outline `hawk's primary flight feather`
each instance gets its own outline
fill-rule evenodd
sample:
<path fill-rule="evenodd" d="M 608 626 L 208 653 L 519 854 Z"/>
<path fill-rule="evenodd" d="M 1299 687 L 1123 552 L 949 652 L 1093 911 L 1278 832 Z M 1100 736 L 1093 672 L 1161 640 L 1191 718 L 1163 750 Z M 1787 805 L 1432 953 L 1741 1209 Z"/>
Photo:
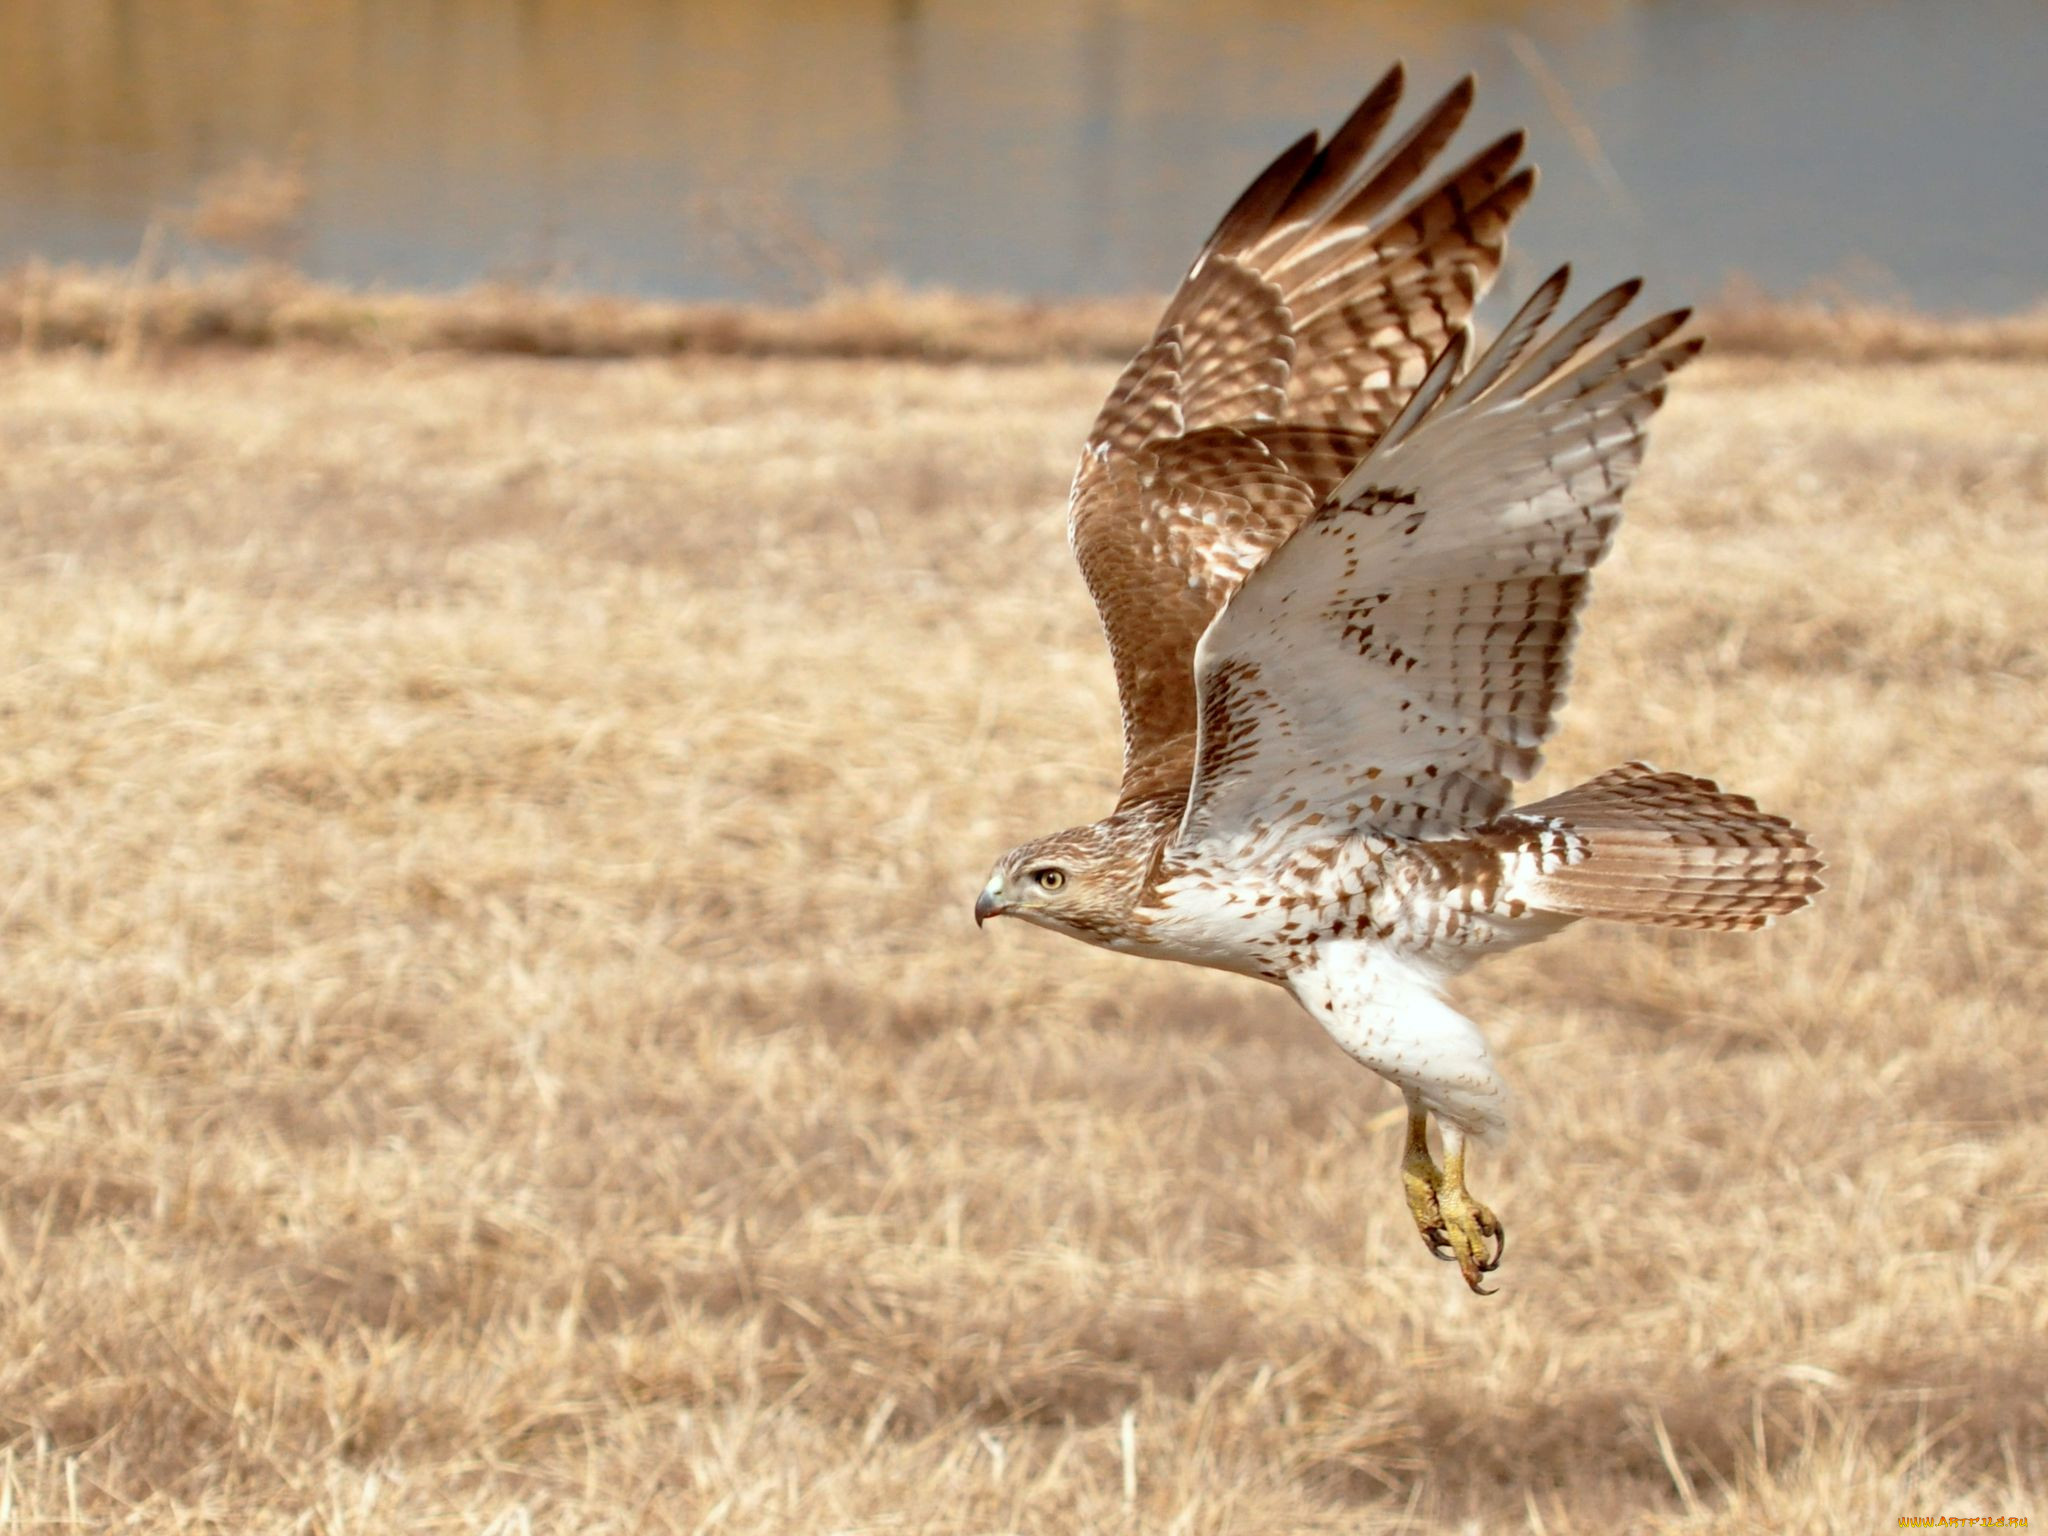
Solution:
<path fill-rule="evenodd" d="M 1382 149 L 1404 85 L 1397 65 L 1324 145 L 1311 134 L 1282 153 L 1229 209 L 1091 427 L 1071 492 L 1069 532 L 1116 665 L 1126 747 L 1122 795 L 1104 821 L 1038 839 L 1003 856 L 976 906 L 977 918 L 1010 914 L 1113 949 L 1240 971 L 1284 984 L 1354 1057 L 1399 1084 L 1410 1105 L 1407 1199 L 1426 1240 L 1473 1284 L 1499 1261 L 1500 1224 L 1464 1190 L 1465 1139 L 1505 1128 L 1505 1092 L 1477 1029 L 1440 998 L 1441 982 L 1484 954 L 1548 936 L 1579 916 L 1683 927 L 1751 928 L 1810 901 L 1821 864 L 1803 833 L 1704 780 L 1631 764 L 1517 811 L 1509 787 L 1534 772 L 1555 722 L 1588 573 L 1607 551 L 1669 376 L 1695 353 L 1680 310 L 1613 332 L 1639 285 L 1622 284 L 1557 324 L 1568 272 L 1544 282 L 1486 350 L 1475 351 L 1470 312 L 1500 266 L 1507 228 L 1535 184 L 1515 133 L 1424 184 L 1473 100 L 1467 78 Z M 1428 1154 L 1428 1114 L 1445 1132 L 1445 1167 Z"/>

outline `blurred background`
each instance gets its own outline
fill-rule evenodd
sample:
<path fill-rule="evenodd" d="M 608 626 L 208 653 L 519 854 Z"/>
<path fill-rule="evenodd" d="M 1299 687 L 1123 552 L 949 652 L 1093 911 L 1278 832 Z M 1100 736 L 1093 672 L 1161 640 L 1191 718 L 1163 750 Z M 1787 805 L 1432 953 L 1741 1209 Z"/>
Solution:
<path fill-rule="evenodd" d="M 1231 190 L 1305 126 L 1333 124 L 1391 58 L 1407 58 L 1419 98 L 1476 68 L 1483 91 L 1466 143 L 1519 124 L 1532 130 L 1545 188 L 1519 225 L 1507 296 L 1570 256 L 1599 278 L 1640 270 L 1674 298 L 1707 299 L 1738 277 L 1777 297 L 1834 293 L 1874 303 L 2003 313 L 2035 300 L 2048 236 L 2048 158 L 2040 91 L 2048 75 L 2048 10 L 2039 1 L 1509 0 L 1050 0 L 1022 7 L 963 0 L 770 0 L 744 5 L 636 0 L 236 0 L 140 5 L 117 0 L 11 0 L 0 8 L 0 270 L 31 257 L 107 266 L 149 257 L 187 266 L 254 255 L 287 259 L 318 280 L 383 287 L 450 288 L 492 279 L 676 298 L 790 302 L 864 282 L 1052 296 L 1156 291 L 1168 286 Z"/>

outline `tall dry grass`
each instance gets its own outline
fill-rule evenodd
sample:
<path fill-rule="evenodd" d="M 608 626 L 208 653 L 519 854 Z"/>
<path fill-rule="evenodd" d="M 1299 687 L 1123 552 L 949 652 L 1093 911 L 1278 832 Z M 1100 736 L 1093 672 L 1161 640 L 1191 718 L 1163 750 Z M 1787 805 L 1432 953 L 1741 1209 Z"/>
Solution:
<path fill-rule="evenodd" d="M 266 259 L 205 273 L 158 272 L 161 225 L 154 225 L 132 270 L 117 273 L 32 263 L 0 271 L 0 348 L 36 352 L 74 348 L 162 358 L 188 351 L 295 346 L 366 352 L 385 358 L 433 352 L 585 359 L 705 357 L 867 358 L 940 362 L 1027 363 L 1085 360 L 1122 363 L 1148 338 L 1164 299 L 1158 295 L 1050 301 L 905 288 L 889 281 L 833 282 L 846 259 L 780 223 L 732 237 L 745 249 L 783 247 L 780 262 L 813 273 L 812 280 L 776 279 L 807 299 L 789 306 L 634 299 L 498 281 L 451 293 L 365 291 L 310 280 L 285 263 L 299 239 L 308 186 L 293 168 L 255 161 L 202 186 L 194 207 L 170 220 L 194 236 Z M 2001 317 L 1932 315 L 1836 296 L 1785 299 L 1737 285 L 1705 308 L 1705 326 L 1719 355 L 1849 362 L 2048 362 L 2048 303 Z M 780 270 L 765 254 L 755 266 Z"/>
<path fill-rule="evenodd" d="M 1512 1231 L 1501 1296 L 1478 1301 L 1416 1241 L 1396 1191 L 1399 1103 L 1272 990 L 971 923 L 968 905 L 996 851 L 1107 804 L 1116 754 L 1109 669 L 1058 529 L 1069 458 L 1106 370 L 790 360 L 576 363 L 291 350 L 150 354 L 133 369 L 75 352 L 0 361 L 0 758 L 6 975 L 0 1073 L 0 1530 L 61 1523 L 156 1530 L 1869 1532 L 1910 1514 L 2048 1514 L 2048 1219 L 2047 648 L 2048 370 L 2038 362 L 1883 367 L 1711 358 L 1681 380 L 1597 599 L 1549 785 L 1635 755 L 1718 775 L 1812 826 L 1835 864 L 1826 901 L 1761 940 L 1582 929 L 1480 972 L 1462 992 L 1521 1095 L 1519 1136 L 1474 1176 Z"/>
<path fill-rule="evenodd" d="M 160 358 L 191 350 L 262 349 L 283 345 L 364 352 L 383 358 L 430 352 L 584 359 L 708 356 L 911 359 L 934 362 L 1039 362 L 1076 359 L 1123 360 L 1143 341 L 1161 306 L 1158 296 L 1053 302 L 903 289 L 889 282 L 832 288 L 809 302 L 781 308 L 735 303 L 641 300 L 496 281 L 453 293 L 365 291 L 318 283 L 274 262 L 201 273 L 155 273 L 153 257 L 125 274 L 32 263 L 0 272 L 0 348 L 33 352 L 67 349 L 146 352 Z"/>

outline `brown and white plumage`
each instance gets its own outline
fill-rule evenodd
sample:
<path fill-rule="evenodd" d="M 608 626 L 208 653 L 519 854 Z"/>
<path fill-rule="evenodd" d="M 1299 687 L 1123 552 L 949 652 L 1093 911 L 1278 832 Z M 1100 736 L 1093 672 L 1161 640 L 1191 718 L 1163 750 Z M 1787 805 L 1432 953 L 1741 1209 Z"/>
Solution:
<path fill-rule="evenodd" d="M 1670 340 L 1684 313 L 1656 317 L 1575 368 L 1570 362 L 1633 297 L 1633 283 L 1606 293 L 1539 344 L 1539 332 L 1566 288 L 1562 270 L 1541 286 L 1494 345 L 1461 377 L 1467 334 L 1456 334 L 1398 418 L 1295 533 L 1247 581 L 1202 638 L 1195 663 L 1204 719 L 1187 820 L 1190 832 L 1227 828 L 1274 816 L 1296 800 L 1344 808 L 1348 821 L 1414 837 L 1448 836 L 1507 810 L 1509 784 L 1534 772 L 1539 744 L 1552 732 L 1586 573 L 1606 553 L 1666 379 L 1699 345 Z"/>
<path fill-rule="evenodd" d="M 1803 833 L 1706 781 L 1633 764 L 1516 811 L 1509 787 L 1534 772 L 1555 723 L 1589 571 L 1606 553 L 1669 377 L 1695 353 L 1680 310 L 1617 330 L 1638 284 L 1623 284 L 1559 321 L 1568 272 L 1551 276 L 1483 352 L 1472 341 L 1470 310 L 1500 264 L 1507 226 L 1534 184 L 1514 133 L 1428 184 L 1424 179 L 1472 101 L 1467 79 L 1377 154 L 1403 88 L 1396 67 L 1324 146 L 1308 136 L 1281 154 L 1228 211 L 1092 425 L 1071 494 L 1069 531 L 1115 662 L 1126 742 L 1123 792 L 1109 818 L 1012 849 L 983 890 L 976 917 L 1010 914 L 1122 951 L 1236 970 L 1284 984 L 1352 1056 L 1398 1083 L 1410 1103 L 1407 1198 L 1426 1239 L 1473 1283 L 1498 1261 L 1499 1223 L 1464 1190 L 1465 1139 L 1505 1128 L 1505 1091 L 1477 1029 L 1440 998 L 1441 983 L 1485 953 L 1546 937 L 1581 916 L 1681 927 L 1754 927 L 1811 899 L 1820 865 Z M 1444 1169 L 1427 1152 L 1426 1115 L 1445 1132 Z"/>
<path fill-rule="evenodd" d="M 1533 189 L 1533 171 L 1517 168 L 1523 136 L 1510 133 L 1419 194 L 1415 189 L 1470 108 L 1473 84 L 1464 79 L 1389 147 L 1373 153 L 1401 98 L 1403 74 L 1396 66 L 1323 146 L 1312 133 L 1289 147 L 1238 197 L 1195 260 L 1146 347 L 1126 366 L 1090 431 L 1073 487 L 1069 535 L 1111 643 L 1124 715 L 1126 756 L 1122 803 L 1187 789 L 1196 720 L 1191 657 L 1204 628 L 1246 575 L 1293 531 L 1378 434 L 1460 329 L 1501 261 L 1507 224 Z"/>

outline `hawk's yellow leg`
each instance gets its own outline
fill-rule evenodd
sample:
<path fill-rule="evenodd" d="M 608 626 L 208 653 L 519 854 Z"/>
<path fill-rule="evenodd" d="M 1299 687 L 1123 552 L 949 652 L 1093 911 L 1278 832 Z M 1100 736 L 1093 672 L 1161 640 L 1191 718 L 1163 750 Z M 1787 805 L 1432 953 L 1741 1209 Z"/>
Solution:
<path fill-rule="evenodd" d="M 1411 1099 L 1406 1149 L 1402 1167 L 1404 1188 L 1410 1212 L 1424 1241 L 1437 1258 L 1456 1261 L 1467 1284 L 1476 1294 L 1492 1294 L 1480 1285 L 1481 1276 L 1497 1268 L 1505 1251 L 1504 1229 L 1492 1212 L 1470 1195 L 1465 1182 L 1466 1137 L 1455 1126 L 1443 1125 L 1447 1158 L 1441 1170 L 1429 1154 L 1426 1111 Z"/>

